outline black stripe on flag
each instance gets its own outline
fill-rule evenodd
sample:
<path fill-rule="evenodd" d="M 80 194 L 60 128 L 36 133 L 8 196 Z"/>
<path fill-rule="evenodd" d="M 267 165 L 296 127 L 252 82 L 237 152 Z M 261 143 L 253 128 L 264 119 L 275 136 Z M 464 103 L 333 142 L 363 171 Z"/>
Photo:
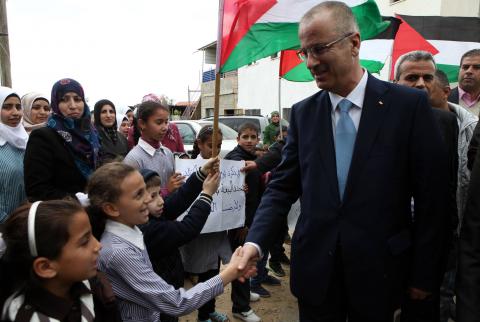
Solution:
<path fill-rule="evenodd" d="M 467 42 L 480 42 L 480 18 L 476 17 L 453 17 L 431 16 L 418 16 L 398 15 L 403 19 L 426 39 L 429 40 L 441 40 Z"/>
<path fill-rule="evenodd" d="M 389 17 L 383 16 L 382 15 L 382 20 L 384 21 L 388 21 L 390 22 L 390 26 L 384 31 L 373 38 L 374 39 L 394 39 L 399 27 L 401 23 L 401 20 L 397 18 L 388 16 Z"/>

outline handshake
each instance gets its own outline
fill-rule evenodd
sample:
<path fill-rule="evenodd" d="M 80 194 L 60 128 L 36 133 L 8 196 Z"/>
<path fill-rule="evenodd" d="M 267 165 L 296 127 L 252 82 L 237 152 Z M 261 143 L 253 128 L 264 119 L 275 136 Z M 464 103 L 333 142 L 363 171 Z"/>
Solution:
<path fill-rule="evenodd" d="M 224 285 L 226 285 L 231 282 L 237 279 L 243 282 L 248 282 L 249 277 L 255 276 L 257 271 L 256 264 L 259 259 L 257 248 L 252 245 L 247 244 L 242 247 L 238 247 L 232 255 L 229 263 L 226 267 L 220 274 L 222 280 Z"/>

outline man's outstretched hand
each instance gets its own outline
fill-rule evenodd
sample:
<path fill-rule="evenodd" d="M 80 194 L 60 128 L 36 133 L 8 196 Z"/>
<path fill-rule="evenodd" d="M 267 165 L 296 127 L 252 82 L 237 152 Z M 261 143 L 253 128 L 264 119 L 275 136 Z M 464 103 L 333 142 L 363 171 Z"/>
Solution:
<path fill-rule="evenodd" d="M 238 268 L 239 271 L 243 272 L 243 275 L 238 278 L 239 281 L 244 282 L 248 279 L 256 274 L 256 271 L 252 271 L 251 269 L 248 269 L 252 264 L 257 262 L 259 258 L 259 254 L 257 248 L 250 244 L 245 244 L 240 251 L 239 257 L 241 257 L 239 261 Z"/>

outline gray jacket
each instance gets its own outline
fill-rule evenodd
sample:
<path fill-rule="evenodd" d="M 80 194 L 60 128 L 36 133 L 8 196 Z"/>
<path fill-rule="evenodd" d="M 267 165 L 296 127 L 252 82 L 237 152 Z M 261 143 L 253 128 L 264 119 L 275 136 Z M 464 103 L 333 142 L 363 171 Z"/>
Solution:
<path fill-rule="evenodd" d="M 458 170 L 457 195 L 457 202 L 459 218 L 459 230 L 463 217 L 463 213 L 467 196 L 468 187 L 470 179 L 470 171 L 467 167 L 467 153 L 470 141 L 473 135 L 473 133 L 478 121 L 478 117 L 470 113 L 464 108 L 457 104 L 451 103 L 449 102 L 448 104 L 451 111 L 456 114 L 458 124 L 459 128 L 458 143 L 459 167 Z"/>

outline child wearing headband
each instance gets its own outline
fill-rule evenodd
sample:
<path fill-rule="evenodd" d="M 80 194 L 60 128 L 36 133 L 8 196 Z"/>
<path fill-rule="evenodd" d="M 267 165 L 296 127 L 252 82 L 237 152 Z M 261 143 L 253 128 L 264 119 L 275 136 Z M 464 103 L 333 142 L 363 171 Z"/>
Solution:
<path fill-rule="evenodd" d="M 140 173 L 132 167 L 122 163 L 114 162 L 105 165 L 96 170 L 90 179 L 87 188 L 90 201 L 89 211 L 96 226 L 105 228 L 95 229 L 97 233 L 102 233 L 101 240 L 103 247 L 100 253 L 99 264 L 99 269 L 106 274 L 112 284 L 114 292 L 118 300 L 122 319 L 126 321 L 145 321 L 157 322 L 161 312 L 173 316 L 185 315 L 201 306 L 224 291 L 224 286 L 246 273 L 238 271 L 238 265 L 240 261 L 240 247 L 233 253 L 230 263 L 222 272 L 203 283 L 199 283 L 188 290 L 182 288 L 176 289 L 154 273 L 144 242 L 143 235 L 137 225 L 145 224 L 149 218 L 148 204 L 151 200 L 151 196 L 147 191 L 145 183 Z M 207 198 L 202 195 L 198 199 L 210 206 L 211 199 Z M 209 173 L 211 169 L 199 169 L 204 177 Z M 250 274 L 255 271 L 255 267 L 253 263 L 247 269 Z M 103 224 L 98 222 L 103 218 L 107 219 Z"/>
<path fill-rule="evenodd" d="M 97 277 L 97 259 L 102 245 L 93 236 L 88 216 L 77 202 L 54 200 L 25 205 L 17 209 L 7 220 L 2 229 L 2 237 L 6 247 L 0 262 L 0 285 L 1 321 L 120 321 L 113 293 L 106 279 Z"/>

